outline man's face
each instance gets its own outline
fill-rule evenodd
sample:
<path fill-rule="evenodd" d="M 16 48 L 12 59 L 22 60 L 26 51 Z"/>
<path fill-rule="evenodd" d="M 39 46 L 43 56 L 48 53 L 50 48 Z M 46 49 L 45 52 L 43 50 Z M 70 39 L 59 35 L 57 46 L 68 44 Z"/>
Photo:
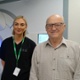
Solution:
<path fill-rule="evenodd" d="M 65 30 L 65 25 L 63 19 L 63 18 L 55 16 L 53 16 L 49 18 L 46 24 L 46 30 L 48 34 L 51 39 L 57 39 L 62 38 L 64 30 Z"/>

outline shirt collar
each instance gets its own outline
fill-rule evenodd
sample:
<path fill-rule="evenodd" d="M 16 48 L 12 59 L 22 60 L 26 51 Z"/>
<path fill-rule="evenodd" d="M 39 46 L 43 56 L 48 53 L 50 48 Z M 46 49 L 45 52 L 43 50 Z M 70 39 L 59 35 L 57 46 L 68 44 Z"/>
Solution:
<path fill-rule="evenodd" d="M 58 46 L 58 47 L 62 45 L 65 45 L 67 48 L 67 43 L 65 38 L 63 37 L 62 41 L 61 42 Z M 45 42 L 45 46 L 49 45 L 50 47 L 51 45 L 51 44 L 49 40 L 49 39 Z"/>

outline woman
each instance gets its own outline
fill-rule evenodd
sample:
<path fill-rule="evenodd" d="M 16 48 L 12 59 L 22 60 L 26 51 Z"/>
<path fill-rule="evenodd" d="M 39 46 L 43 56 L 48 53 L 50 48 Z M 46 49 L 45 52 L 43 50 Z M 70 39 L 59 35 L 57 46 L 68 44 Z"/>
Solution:
<path fill-rule="evenodd" d="M 13 36 L 9 37 L 2 42 L 1 49 L 1 56 L 3 67 L 4 67 L 2 75 L 1 80 L 29 80 L 29 75 L 31 64 L 31 59 L 33 51 L 36 45 L 35 42 L 34 42 L 25 36 L 27 27 L 27 23 L 23 16 L 20 16 L 16 17 L 13 23 Z"/>

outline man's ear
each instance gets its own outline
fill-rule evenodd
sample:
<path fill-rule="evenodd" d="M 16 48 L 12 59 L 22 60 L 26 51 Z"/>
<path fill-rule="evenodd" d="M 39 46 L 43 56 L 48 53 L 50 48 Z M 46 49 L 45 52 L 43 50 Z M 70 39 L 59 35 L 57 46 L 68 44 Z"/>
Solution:
<path fill-rule="evenodd" d="M 45 29 L 47 32 L 47 28 L 45 24 Z"/>

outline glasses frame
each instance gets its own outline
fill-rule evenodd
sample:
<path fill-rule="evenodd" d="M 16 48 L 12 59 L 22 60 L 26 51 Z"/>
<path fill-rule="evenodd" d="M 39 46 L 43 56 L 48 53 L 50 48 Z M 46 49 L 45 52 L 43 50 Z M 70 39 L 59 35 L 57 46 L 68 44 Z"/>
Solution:
<path fill-rule="evenodd" d="M 62 22 L 58 23 L 56 23 L 52 24 L 54 23 L 46 24 L 46 26 L 49 30 L 50 29 L 54 27 L 57 28 L 61 28 L 59 27 L 63 26 L 64 23 Z"/>

